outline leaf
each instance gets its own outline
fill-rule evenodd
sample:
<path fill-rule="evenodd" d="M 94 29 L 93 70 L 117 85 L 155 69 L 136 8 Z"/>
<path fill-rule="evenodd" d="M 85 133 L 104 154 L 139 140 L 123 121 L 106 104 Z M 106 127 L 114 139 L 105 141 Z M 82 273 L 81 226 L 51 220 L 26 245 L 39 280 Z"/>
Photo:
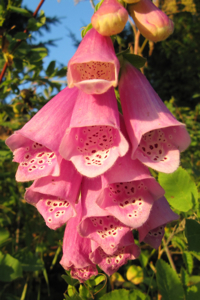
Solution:
<path fill-rule="evenodd" d="M 47 76 L 51 76 L 53 74 L 55 67 L 56 62 L 55 61 L 51 61 L 48 66 L 46 70 L 46 74 Z"/>
<path fill-rule="evenodd" d="M 186 300 L 195 300 L 200 299 L 200 284 L 196 284 L 198 285 L 194 285 L 190 287 L 187 289 Z"/>
<path fill-rule="evenodd" d="M 68 283 L 66 284 L 73 286 L 77 284 L 78 280 L 77 279 L 73 279 L 70 275 L 64 275 L 66 274 L 60 276 Z"/>
<path fill-rule="evenodd" d="M 125 281 L 121 274 L 117 272 L 115 272 L 110 278 L 110 282 L 115 285 L 118 286 L 122 285 Z"/>
<path fill-rule="evenodd" d="M 16 38 L 14 39 L 21 39 L 19 40 L 26 39 L 27 38 L 27 34 L 23 32 L 17 32 L 14 37 Z"/>
<path fill-rule="evenodd" d="M 29 55 L 30 55 L 29 59 L 31 63 L 33 63 L 41 60 L 45 57 L 47 56 L 48 52 L 46 48 L 42 47 L 38 48 L 35 48 L 31 49 L 31 51 Z"/>
<path fill-rule="evenodd" d="M 142 281 L 143 283 L 143 271 L 141 267 L 139 266 L 133 265 L 129 267 L 126 274 L 127 279 L 133 283 L 133 284 L 137 285 L 141 283 Z"/>
<path fill-rule="evenodd" d="M 129 298 L 129 291 L 124 289 L 118 289 L 120 290 L 115 290 L 111 292 L 104 295 L 102 295 L 104 296 L 99 299 L 101 300 L 128 300 Z"/>
<path fill-rule="evenodd" d="M 165 196 L 167 199 L 171 206 L 180 211 L 185 212 L 186 212 L 193 207 L 195 197 L 195 201 L 198 197 L 198 193 L 197 188 L 195 184 L 187 172 L 187 171 L 180 167 L 174 172 L 175 173 L 169 174 L 159 173 L 158 180 L 161 185 L 165 190 Z"/>
<path fill-rule="evenodd" d="M 141 68 L 145 65 L 146 61 L 146 59 L 138 55 L 128 53 L 124 53 L 123 56 L 124 58 L 130 62 L 133 66 L 137 68 Z"/>
<path fill-rule="evenodd" d="M 6 282 L 10 282 L 14 280 L 19 277 L 22 277 L 22 268 L 20 262 L 9 254 L 5 254 L 5 256 L 1 251 L 0 254 L 0 281 Z"/>
<path fill-rule="evenodd" d="M 6 229 L 2 228 L 0 228 L 0 245 L 9 238 L 9 233 Z M 6 150 L 5 152 L 7 152 Z"/>
<path fill-rule="evenodd" d="M 21 263 L 22 269 L 25 271 L 29 272 L 40 271 L 44 269 L 44 264 L 40 258 L 36 256 L 31 252 L 29 251 L 30 252 L 20 251 L 22 252 L 18 252 L 18 254 L 14 257 L 17 258 Z"/>
<path fill-rule="evenodd" d="M 28 21 L 28 27 L 27 25 L 28 30 L 35 31 L 36 31 L 43 25 L 40 21 L 39 23 L 35 18 L 30 18 Z"/>
<path fill-rule="evenodd" d="M 92 28 L 93 28 L 92 24 L 91 23 L 89 24 L 85 27 L 84 28 L 81 32 L 81 37 L 84 38 L 84 37 L 88 31 Z"/>
<path fill-rule="evenodd" d="M 181 275 L 181 280 L 183 285 L 186 286 L 188 285 L 189 280 L 189 276 L 186 270 L 182 267 L 181 268 L 181 273 L 180 271 Z"/>
<path fill-rule="evenodd" d="M 188 247 L 189 251 L 191 251 L 200 252 L 200 224 L 198 223 L 194 220 L 190 219 L 186 219 L 186 235 L 188 242 Z"/>
<path fill-rule="evenodd" d="M 139 290 L 138 290 L 134 289 L 136 290 L 131 291 L 129 296 L 130 300 L 150 300 L 150 297 L 149 296 L 144 294 Z"/>
<path fill-rule="evenodd" d="M 156 264 L 156 270 L 157 270 L 156 274 L 156 278 L 158 286 L 159 291 L 162 296 L 162 300 L 183 300 L 184 298 L 184 291 L 179 278 L 177 274 L 167 263 L 160 259 L 159 259 Z"/>
<path fill-rule="evenodd" d="M 27 10 L 26 9 L 13 6 L 10 6 L 9 4 L 8 9 L 9 10 L 16 13 L 21 14 L 25 16 L 30 18 L 31 16 L 32 18 L 32 14 Z"/>
<path fill-rule="evenodd" d="M 187 251 L 183 252 L 183 258 L 184 262 L 189 274 L 191 274 L 193 269 L 193 260 L 192 256 L 190 252 L 185 252 Z"/>

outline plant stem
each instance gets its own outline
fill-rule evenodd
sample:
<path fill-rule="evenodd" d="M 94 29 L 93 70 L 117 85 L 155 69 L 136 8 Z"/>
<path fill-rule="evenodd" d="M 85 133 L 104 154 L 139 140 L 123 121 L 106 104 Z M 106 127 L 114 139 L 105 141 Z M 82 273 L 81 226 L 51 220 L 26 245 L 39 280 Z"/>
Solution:
<path fill-rule="evenodd" d="M 166 253 L 171 266 L 174 271 L 176 272 L 176 268 L 174 263 L 170 252 L 165 239 L 163 236 L 163 242 L 165 250 Z"/>

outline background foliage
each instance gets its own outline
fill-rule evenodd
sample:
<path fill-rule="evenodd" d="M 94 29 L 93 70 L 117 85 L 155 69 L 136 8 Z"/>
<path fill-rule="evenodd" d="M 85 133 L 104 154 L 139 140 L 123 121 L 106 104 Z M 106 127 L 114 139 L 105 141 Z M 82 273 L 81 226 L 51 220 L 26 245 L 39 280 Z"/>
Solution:
<path fill-rule="evenodd" d="M 161 0 L 160 4 L 163 10 L 172 17 L 175 23 L 175 33 L 165 41 L 156 44 L 146 41 L 140 36 L 137 53 L 148 59 L 143 71 L 167 106 L 178 119 L 186 124 L 192 140 L 190 148 L 182 154 L 181 167 L 173 174 L 153 173 L 165 190 L 167 199 L 174 211 L 180 215 L 180 220 L 167 226 L 161 247 L 155 250 L 144 244 L 140 245 L 142 250 L 139 259 L 130 262 L 109 278 L 101 274 L 81 285 L 59 266 L 61 255 L 62 240 L 64 228 L 54 231 L 46 227 L 42 218 L 35 209 L 26 203 L 23 197 L 25 189 L 28 185 L 15 182 L 16 163 L 12 163 L 12 154 L 5 145 L 4 140 L 15 130 L 19 129 L 48 101 L 61 89 L 61 79 L 66 73 L 66 67 L 58 65 L 55 61 L 50 62 L 48 68 L 44 68 L 43 59 L 48 53 L 48 49 L 54 41 L 45 41 L 41 44 L 37 44 L 32 35 L 33 31 L 41 34 L 55 25 L 58 20 L 46 17 L 42 9 L 34 19 L 32 12 L 22 7 L 22 0 L 0 0 L 0 71 L 7 62 L 8 66 L 0 86 L 0 218 L 0 299 L 4 300 L 75 299 L 92 299 L 116 300 L 120 299 L 143 300 L 154 299 L 173 300 L 184 299 L 189 300 L 200 299 L 200 241 L 199 204 L 200 152 L 199 148 L 200 132 L 199 102 L 200 94 L 200 41 L 199 36 L 200 0 Z M 135 48 L 134 27 L 127 27 L 124 32 L 115 38 L 115 47 L 118 52 L 129 47 L 132 54 Z M 137 242 L 137 236 L 134 232 L 135 237 Z"/>

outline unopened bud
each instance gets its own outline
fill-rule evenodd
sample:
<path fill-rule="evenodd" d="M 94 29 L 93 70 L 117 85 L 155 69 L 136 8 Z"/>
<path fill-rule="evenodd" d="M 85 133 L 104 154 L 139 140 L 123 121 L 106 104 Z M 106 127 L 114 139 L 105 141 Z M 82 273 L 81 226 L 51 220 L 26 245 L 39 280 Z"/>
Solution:
<path fill-rule="evenodd" d="M 98 10 L 92 17 L 91 21 L 93 26 L 101 35 L 105 36 L 109 36 L 117 34 L 121 32 L 124 28 L 128 19 L 128 13 L 124 7 L 116 0 L 105 0 L 102 4 Z"/>
<path fill-rule="evenodd" d="M 167 15 L 158 8 L 149 0 L 140 0 L 138 3 L 130 5 L 128 7 L 129 12 L 139 30 L 144 37 L 154 42 L 165 40 L 169 35 L 173 33 L 174 26 L 173 21 L 169 19 Z"/>

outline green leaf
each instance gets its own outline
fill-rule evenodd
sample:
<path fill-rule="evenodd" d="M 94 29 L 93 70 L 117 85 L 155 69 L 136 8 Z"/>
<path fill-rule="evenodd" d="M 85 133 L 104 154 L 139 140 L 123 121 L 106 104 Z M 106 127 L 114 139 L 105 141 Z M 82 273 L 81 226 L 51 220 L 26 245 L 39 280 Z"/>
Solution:
<path fill-rule="evenodd" d="M 18 252 L 18 254 L 14 257 L 17 258 L 21 263 L 22 269 L 25 271 L 29 272 L 40 271 L 44 269 L 44 264 L 40 258 L 36 256 L 31 252 L 21 251 L 22 252 Z"/>
<path fill-rule="evenodd" d="M 142 68 L 145 64 L 146 63 L 146 59 L 138 55 L 127 53 L 129 54 L 125 53 L 123 54 L 122 54 L 125 59 L 129 61 L 129 63 L 131 63 L 134 67 L 138 68 Z"/>
<path fill-rule="evenodd" d="M 20 262 L 9 254 L 5 254 L 5 256 L 1 251 L 0 254 L 0 281 L 6 282 L 10 282 L 14 280 L 19 277 L 22 277 L 22 268 Z"/>
<path fill-rule="evenodd" d="M 180 167 L 174 172 L 175 173 L 169 174 L 159 173 L 158 180 L 161 185 L 165 190 L 165 196 L 167 199 L 171 206 L 180 211 L 185 212 L 186 212 L 193 207 L 194 202 L 198 197 L 198 193 L 197 188 L 195 184 L 192 180 L 187 172 L 187 171 Z"/>
<path fill-rule="evenodd" d="M 139 290 L 134 290 L 130 292 L 129 297 L 130 300 L 150 300 L 150 297 L 149 296 L 144 294 Z"/>
<path fill-rule="evenodd" d="M 188 241 L 188 245 L 189 251 L 191 251 L 200 252 L 200 224 L 198 223 L 194 220 L 190 219 L 186 219 L 186 236 Z"/>
<path fill-rule="evenodd" d="M 43 25 L 40 21 L 39 23 L 35 18 L 30 18 L 28 21 L 28 27 L 27 25 L 28 30 L 35 31 L 36 31 Z"/>
<path fill-rule="evenodd" d="M 159 291 L 162 296 L 162 300 L 183 300 L 184 298 L 184 291 L 179 278 L 177 274 L 167 263 L 160 259 L 159 259 L 156 264 L 156 271 L 157 269 L 156 278 L 157 282 Z"/>
<path fill-rule="evenodd" d="M 42 47 L 40 48 L 35 48 L 31 49 L 31 51 L 29 55 L 30 55 L 29 59 L 31 63 L 36 62 L 41 60 L 45 57 L 47 56 L 48 52 L 46 48 Z"/>
<path fill-rule="evenodd" d="M 9 238 L 9 233 L 6 229 L 2 228 L 0 228 L 0 245 Z"/>
<path fill-rule="evenodd" d="M 181 268 L 181 273 L 180 271 L 181 275 L 181 280 L 183 285 L 186 286 L 188 285 L 189 280 L 189 276 L 186 270 L 182 267 Z"/>
<path fill-rule="evenodd" d="M 48 66 L 46 70 L 46 75 L 50 77 L 54 72 L 56 62 L 55 61 L 51 61 Z"/>
<path fill-rule="evenodd" d="M 188 288 L 187 291 L 186 300 L 195 300 L 200 299 L 200 284 L 196 284 L 198 285 L 194 285 Z"/>
<path fill-rule="evenodd" d="M 120 290 L 115 290 L 102 296 L 100 299 L 101 300 L 128 300 L 129 298 L 129 291 L 124 289 L 118 289 Z"/>
<path fill-rule="evenodd" d="M 81 33 L 81 37 L 83 38 L 90 29 L 93 28 L 93 27 L 91 23 L 89 24 L 85 27 L 84 28 Z"/>
<path fill-rule="evenodd" d="M 32 14 L 27 10 L 23 8 L 13 6 L 9 6 L 8 9 L 8 10 L 16 13 L 21 14 L 25 16 L 30 18 L 31 16 L 32 18 Z"/>
<path fill-rule="evenodd" d="M 185 252 L 187 251 L 183 252 L 183 258 L 184 262 L 189 274 L 191 274 L 193 269 L 193 260 L 192 256 L 190 252 Z"/>
<path fill-rule="evenodd" d="M 19 40 L 26 39 L 27 38 L 27 34 L 23 32 L 19 32 L 17 33 L 16 33 L 14 37 L 16 38 L 14 39 L 21 39 Z"/>
<path fill-rule="evenodd" d="M 69 285 L 73 286 L 77 284 L 78 280 L 77 279 L 73 279 L 70 275 L 61 275 L 61 276 L 67 283 Z"/>

